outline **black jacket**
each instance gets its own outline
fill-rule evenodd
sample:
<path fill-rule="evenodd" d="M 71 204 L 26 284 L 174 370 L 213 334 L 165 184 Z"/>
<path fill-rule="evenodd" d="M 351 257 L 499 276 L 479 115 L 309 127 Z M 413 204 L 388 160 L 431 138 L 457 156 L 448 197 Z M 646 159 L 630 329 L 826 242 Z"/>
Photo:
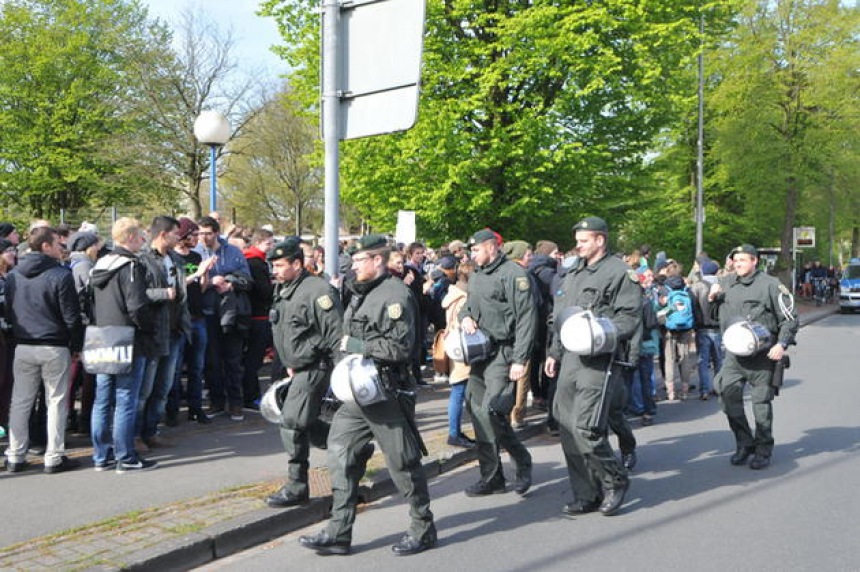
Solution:
<path fill-rule="evenodd" d="M 136 328 L 135 343 L 135 352 L 141 351 L 148 357 L 158 357 L 155 341 L 156 329 L 153 311 L 146 290 L 146 270 L 133 253 L 121 247 L 116 247 L 112 253 L 98 260 L 92 272 L 91 284 L 93 288 L 95 325 L 100 326 L 118 325 L 123 326 L 132 326 Z"/>
<path fill-rule="evenodd" d="M 68 347 L 73 351 L 79 351 L 82 345 L 83 329 L 78 298 L 71 270 L 56 260 L 42 253 L 31 253 L 24 257 L 20 264 L 6 277 L 6 315 L 13 328 L 13 333 L 17 344 Z"/>
<path fill-rule="evenodd" d="M 268 264 L 265 259 L 265 254 L 255 248 L 252 252 L 250 248 L 245 254 L 249 266 L 251 277 L 253 281 L 253 287 L 249 294 L 251 310 L 251 316 L 256 319 L 263 318 L 268 319 L 273 300 L 274 286 L 270 277 L 270 273 Z"/>
<path fill-rule="evenodd" d="M 175 332 L 189 333 L 190 317 L 186 315 L 187 310 L 186 299 L 185 278 L 181 260 L 171 251 L 167 252 L 173 264 L 175 296 L 173 300 L 169 300 L 167 292 L 170 285 L 163 259 L 160 253 L 149 249 L 142 252 L 138 257 L 146 271 L 146 293 L 150 302 L 156 329 L 155 344 L 156 350 L 159 356 L 169 355 L 171 334 Z"/>

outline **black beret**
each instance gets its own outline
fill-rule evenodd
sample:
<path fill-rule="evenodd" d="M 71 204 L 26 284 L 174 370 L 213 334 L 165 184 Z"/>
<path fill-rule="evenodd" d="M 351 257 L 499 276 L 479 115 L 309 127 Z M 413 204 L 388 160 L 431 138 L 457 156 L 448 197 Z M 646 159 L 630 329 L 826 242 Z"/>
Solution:
<path fill-rule="evenodd" d="M 740 253 L 745 253 L 757 258 L 758 258 L 758 254 L 756 249 L 753 245 L 749 244 L 743 244 L 733 249 L 731 253 L 731 258 L 734 258 L 734 255 Z"/>
<path fill-rule="evenodd" d="M 498 239 L 496 233 L 489 228 L 485 228 L 474 233 L 469 240 L 469 245 L 474 245 L 482 243 L 490 240 L 497 241 Z"/>
<path fill-rule="evenodd" d="M 301 247 L 302 241 L 294 237 L 290 237 L 274 245 L 267 255 L 267 260 L 272 261 L 284 258 L 292 258 L 302 251 Z"/>
<path fill-rule="evenodd" d="M 580 221 L 573 227 L 573 231 L 584 230 L 606 233 L 610 232 L 608 226 L 605 220 L 594 216 L 585 218 Z"/>
<path fill-rule="evenodd" d="M 11 234 L 15 229 L 14 225 L 10 223 L 0 223 L 0 238 L 5 238 Z"/>
<path fill-rule="evenodd" d="M 73 234 L 68 240 L 67 245 L 69 252 L 82 252 L 99 242 L 99 237 L 95 234 L 91 232 L 79 232 Z"/>
<path fill-rule="evenodd" d="M 362 237 L 358 240 L 356 253 L 362 252 L 370 250 L 375 250 L 388 247 L 388 240 L 384 235 L 378 234 L 370 234 Z"/>

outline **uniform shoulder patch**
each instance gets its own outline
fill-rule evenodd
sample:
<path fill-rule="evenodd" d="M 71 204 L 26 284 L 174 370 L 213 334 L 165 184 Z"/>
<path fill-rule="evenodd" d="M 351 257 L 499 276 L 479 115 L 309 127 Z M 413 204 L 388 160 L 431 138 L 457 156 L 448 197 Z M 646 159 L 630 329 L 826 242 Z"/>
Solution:
<path fill-rule="evenodd" d="M 518 291 L 528 291 L 530 286 L 529 281 L 527 277 L 516 277 L 515 282 Z"/>
<path fill-rule="evenodd" d="M 316 301 L 320 308 L 326 311 L 330 310 L 334 304 L 332 297 L 326 294 L 321 296 L 316 299 Z"/>
<path fill-rule="evenodd" d="M 402 307 L 400 303 L 394 303 L 387 306 L 388 316 L 393 320 L 398 320 L 402 315 Z"/>
<path fill-rule="evenodd" d="M 638 275 L 634 270 L 630 269 L 626 272 L 631 281 L 638 284 L 639 283 L 639 279 Z"/>
<path fill-rule="evenodd" d="M 778 286 L 779 291 L 783 294 L 785 295 L 789 295 L 791 294 L 789 290 L 784 284 L 780 283 Z"/>

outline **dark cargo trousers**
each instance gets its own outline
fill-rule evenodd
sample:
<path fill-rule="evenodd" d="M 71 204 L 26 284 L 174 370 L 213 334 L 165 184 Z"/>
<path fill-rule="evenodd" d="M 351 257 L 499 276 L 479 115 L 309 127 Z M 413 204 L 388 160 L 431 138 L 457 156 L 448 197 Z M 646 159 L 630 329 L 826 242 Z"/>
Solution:
<path fill-rule="evenodd" d="M 372 439 L 377 442 L 384 455 L 387 467 L 396 486 L 409 504 L 411 522 L 408 532 L 414 539 L 422 539 L 428 532 L 435 534 L 427 481 L 421 462 L 421 451 L 416 437 L 411 430 L 403 409 L 393 398 L 382 402 L 363 407 L 353 403 L 344 403 L 334 415 L 328 439 L 328 468 L 332 489 L 333 501 L 331 517 L 327 527 L 328 536 L 342 542 L 351 542 L 353 524 L 355 520 L 359 483 L 365 472 L 367 461 L 366 446 Z M 406 397 L 400 397 L 408 414 L 414 416 L 414 397 L 409 404 Z"/>
<path fill-rule="evenodd" d="M 738 448 L 754 448 L 756 454 L 766 457 L 771 457 L 774 444 L 772 429 L 773 418 L 772 405 L 774 394 L 771 384 L 775 363 L 767 357 L 766 351 L 757 355 L 743 358 L 727 353 L 722 366 L 714 381 L 715 389 L 719 395 L 721 407 L 727 418 Z M 743 396 L 744 387 L 749 382 L 753 414 L 756 428 L 753 435 L 744 408 Z"/>
<path fill-rule="evenodd" d="M 303 495 L 309 492 L 308 485 L 308 477 L 310 445 L 325 449 L 328 430 L 327 426 L 319 420 L 320 411 L 322 400 L 328 389 L 330 371 L 315 369 L 299 372 L 295 372 L 282 408 L 280 434 L 288 458 L 286 490 L 298 495 Z"/>
<path fill-rule="evenodd" d="M 558 423 L 562 447 L 575 500 L 585 503 L 596 501 L 602 498 L 605 490 L 617 488 L 627 483 L 627 473 L 616 457 L 609 443 L 606 430 L 594 431 L 606 370 L 607 356 L 589 358 L 566 354 L 562 362 L 554 402 L 554 414 Z M 615 367 L 610 382 L 611 399 L 616 397 L 615 387 L 623 383 L 620 367 Z"/>
<path fill-rule="evenodd" d="M 610 430 L 617 436 L 620 450 L 622 454 L 629 454 L 634 452 L 637 444 L 632 428 L 626 417 L 625 412 L 629 397 L 626 380 L 625 378 L 622 382 L 614 384 L 613 392 L 608 417 L 608 422 Z M 632 375 L 632 371 L 624 370 L 621 376 Z"/>
<path fill-rule="evenodd" d="M 502 448 L 509 452 L 516 465 L 518 472 L 524 472 L 532 467 L 531 455 L 515 435 L 508 418 L 514 404 L 515 383 L 511 381 L 509 376 L 511 363 L 510 356 L 513 348 L 503 345 L 496 354 L 488 361 L 472 365 L 467 388 L 467 402 L 476 435 L 476 448 L 480 467 L 481 479 L 485 482 L 503 478 L 502 464 L 500 454 Z"/>

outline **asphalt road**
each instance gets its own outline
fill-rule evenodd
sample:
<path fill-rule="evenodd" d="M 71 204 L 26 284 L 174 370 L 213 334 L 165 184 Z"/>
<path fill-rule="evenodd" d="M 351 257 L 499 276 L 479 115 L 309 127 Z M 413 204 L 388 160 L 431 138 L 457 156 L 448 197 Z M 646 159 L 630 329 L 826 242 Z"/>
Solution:
<path fill-rule="evenodd" d="M 399 498 L 386 499 L 366 508 L 357 517 L 352 556 L 323 558 L 297 545 L 297 536 L 320 530 L 320 524 L 208 565 L 202 570 L 390 570 L 407 568 L 412 571 L 501 570 L 647 570 L 760 571 L 806 570 L 823 571 L 860 570 L 860 429 L 857 424 L 860 403 L 860 316 L 834 316 L 802 329 L 782 396 L 776 398 L 774 432 L 777 443 L 771 468 L 761 472 L 728 464 L 735 445 L 716 401 L 660 404 L 656 425 L 636 428 L 640 459 L 624 509 L 614 518 L 593 514 L 573 519 L 560 515 L 560 508 L 571 496 L 559 444 L 548 436 L 527 442 L 535 461 L 535 486 L 524 499 L 512 493 L 472 500 L 461 491 L 478 477 L 474 464 L 439 477 L 430 484 L 440 543 L 434 550 L 405 559 L 397 558 L 389 551 L 407 525 L 407 509 Z"/>
<path fill-rule="evenodd" d="M 82 460 L 84 469 L 53 475 L 43 474 L 41 465 L 25 472 L 12 474 L 0 470 L 0 513 L 4 522 L 11 523 L 6 517 L 13 516 L 13 523 L 0 527 L 0 547 L 112 518 L 130 512 L 190 499 L 223 489 L 285 477 L 286 459 L 276 426 L 264 421 L 258 412 L 245 411 L 245 422 L 236 423 L 223 416 L 215 419 L 213 425 L 205 426 L 184 422 L 177 428 L 165 428 L 163 433 L 174 441 L 176 447 L 156 450 L 143 456 L 160 461 L 156 470 L 138 474 L 117 474 L 113 471 L 97 472 L 92 471 L 91 450 L 88 438 L 75 438 L 67 442 L 67 453 Z M 447 427 L 447 392 L 440 386 L 433 390 L 422 390 L 419 395 L 418 418 L 423 431 L 432 431 Z M 325 466 L 326 452 L 312 448 L 311 461 L 312 466 Z"/>

